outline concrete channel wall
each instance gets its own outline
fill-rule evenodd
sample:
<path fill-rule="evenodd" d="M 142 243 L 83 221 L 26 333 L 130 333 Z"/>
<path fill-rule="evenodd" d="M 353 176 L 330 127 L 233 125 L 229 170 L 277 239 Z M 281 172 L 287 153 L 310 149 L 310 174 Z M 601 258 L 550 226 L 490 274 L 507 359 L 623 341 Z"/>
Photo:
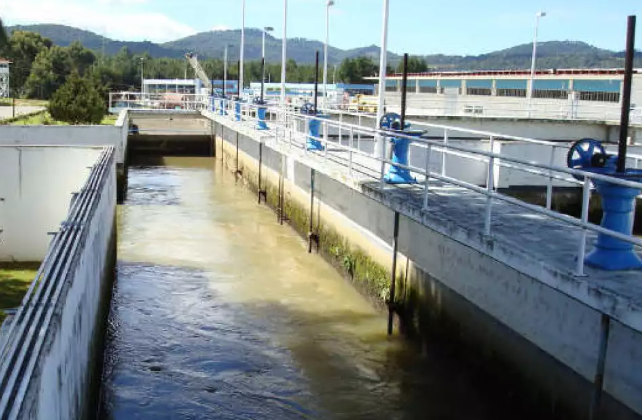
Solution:
<path fill-rule="evenodd" d="M 61 221 L 65 219 L 72 199 L 72 193 L 79 191 L 90 172 L 92 166 L 101 152 L 100 148 L 47 147 L 32 146 L 28 147 L 0 146 L 0 261 L 43 261 L 52 238 L 51 233 L 58 230 Z"/>
<path fill-rule="evenodd" d="M 0 397 L 0 417 L 21 420 L 67 420 L 91 418 L 95 415 L 96 392 L 106 317 L 109 306 L 115 259 L 116 215 L 116 171 L 114 149 L 107 148 L 86 163 L 93 166 L 90 176 L 78 176 L 83 185 L 57 235 L 43 264 L 39 286 L 26 296 L 28 302 L 19 309 L 4 340 L 6 344 L 0 353 L 0 375 L 2 382 Z M 67 162 L 59 156 L 58 161 Z"/>
<path fill-rule="evenodd" d="M 404 207 L 403 201 L 389 201 L 314 159 L 292 154 L 284 145 L 271 142 L 271 133 L 260 133 L 224 118 L 212 115 L 217 139 L 217 154 L 232 170 L 237 170 L 253 189 L 257 188 L 259 154 L 261 154 L 262 189 L 266 190 L 268 204 L 278 207 L 279 179 L 283 175 L 284 209 L 290 224 L 303 235 L 307 234 L 310 212 L 311 173 L 315 171 L 314 231 L 319 235 L 321 252 L 353 279 L 357 287 L 368 291 L 380 304 L 387 296 L 392 258 L 391 247 L 394 213 L 400 212 L 398 277 L 399 284 L 397 311 L 403 316 L 406 331 L 416 331 L 426 346 L 436 335 L 467 349 L 468 357 L 491 371 L 493 377 L 507 377 L 509 382 L 558 412 L 569 412 L 571 417 L 586 418 L 589 410 L 598 355 L 601 313 L 580 300 L 590 300 L 599 306 L 600 296 L 578 299 L 562 291 L 574 284 L 572 276 L 549 271 L 543 263 L 521 255 L 498 243 L 488 244 L 481 235 L 474 235 L 451 224 L 425 218 Z M 639 419 L 642 414 L 642 354 L 642 335 L 638 329 L 612 320 L 609 339 L 602 407 L 605 419 Z M 577 289 L 577 295 L 582 296 L 587 292 Z"/>

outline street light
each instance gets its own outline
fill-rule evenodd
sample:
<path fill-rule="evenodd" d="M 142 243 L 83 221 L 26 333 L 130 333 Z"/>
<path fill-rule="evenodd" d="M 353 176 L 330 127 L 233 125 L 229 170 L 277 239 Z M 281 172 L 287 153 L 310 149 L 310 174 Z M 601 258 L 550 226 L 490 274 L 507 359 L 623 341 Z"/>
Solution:
<path fill-rule="evenodd" d="M 141 99 L 144 92 L 144 62 L 145 58 L 144 57 L 140 57 L 141 69 Z"/>
<path fill-rule="evenodd" d="M 378 125 L 383 115 L 386 79 L 387 57 L 387 46 L 388 24 L 389 0 L 383 0 L 383 15 L 380 59 L 379 76 L 379 90 L 376 125 Z M 385 148 L 384 139 L 381 135 L 376 137 L 374 155 L 385 159 Z"/>
<path fill-rule="evenodd" d="M 282 58 L 281 81 L 281 102 L 282 106 L 285 106 L 285 101 L 286 97 L 285 92 L 286 66 L 286 59 L 287 37 L 287 0 L 284 0 L 283 13 L 283 28 L 282 51 Z"/>
<path fill-rule="evenodd" d="M 244 81 L 244 51 L 245 33 L 244 35 L 245 29 L 245 11 L 246 1 L 242 0 L 242 22 L 241 37 L 240 54 L 239 77 L 239 97 L 240 99 Z"/>
<path fill-rule="evenodd" d="M 327 87 L 328 55 L 329 33 L 329 13 L 330 7 L 336 3 L 332 0 L 328 0 L 326 4 L 326 36 L 324 48 L 324 59 L 323 82 L 323 90 L 324 98 L 323 103 L 326 107 L 327 95 Z"/>
<path fill-rule="evenodd" d="M 532 58 L 530 78 L 530 85 L 528 91 L 528 115 L 530 119 L 531 113 L 531 103 L 534 87 L 534 82 L 536 63 L 537 41 L 539 23 L 541 18 L 546 16 L 546 12 L 541 11 L 536 14 L 536 20 L 534 30 L 534 38 L 533 43 Z"/>
<path fill-rule="evenodd" d="M 261 74 L 261 102 L 263 102 L 264 98 L 264 91 L 265 71 L 265 43 L 266 33 L 269 32 L 273 31 L 275 29 L 272 27 L 264 27 L 263 29 L 262 40 L 262 51 Z"/>

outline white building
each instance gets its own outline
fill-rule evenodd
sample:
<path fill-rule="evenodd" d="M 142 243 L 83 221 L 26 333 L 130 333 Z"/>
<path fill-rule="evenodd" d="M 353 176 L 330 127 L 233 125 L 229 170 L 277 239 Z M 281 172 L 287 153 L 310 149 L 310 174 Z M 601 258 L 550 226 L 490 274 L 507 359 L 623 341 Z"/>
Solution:
<path fill-rule="evenodd" d="M 620 117 L 623 69 L 554 69 L 537 71 L 531 87 L 529 70 L 434 72 L 408 75 L 407 88 L 407 113 L 414 115 L 471 115 L 493 117 L 506 117 L 570 119 L 616 120 Z M 386 86 L 386 105 L 389 111 L 399 107 L 402 81 L 402 74 L 387 75 Z M 642 73 L 637 69 L 633 76 L 632 99 L 632 119 L 642 121 Z M 368 78 L 378 82 L 378 77 Z"/>
<path fill-rule="evenodd" d="M 10 69 L 9 67 L 11 63 L 10 61 L 6 59 L 0 58 L 0 98 L 6 98 L 10 96 Z"/>

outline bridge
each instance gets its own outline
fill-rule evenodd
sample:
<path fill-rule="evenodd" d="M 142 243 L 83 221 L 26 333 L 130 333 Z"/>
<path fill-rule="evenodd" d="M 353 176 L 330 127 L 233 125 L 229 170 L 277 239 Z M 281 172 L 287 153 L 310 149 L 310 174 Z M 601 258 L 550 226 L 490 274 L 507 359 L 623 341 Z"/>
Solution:
<path fill-rule="evenodd" d="M 462 346 L 482 350 L 484 363 L 509 373 L 512 381 L 536 390 L 548 401 L 556 401 L 581 419 L 590 411 L 611 419 L 633 419 L 642 416 L 642 380 L 638 372 L 642 371 L 642 272 L 635 270 L 610 272 L 583 264 L 599 233 L 641 247 L 641 239 L 599 226 L 595 214 L 594 180 L 642 189 L 642 184 L 569 168 L 565 164 L 570 138 L 553 141 L 425 120 L 410 120 L 412 126 L 428 134 L 410 138 L 410 160 L 405 164 L 374 154 L 374 142 L 391 135 L 377 128 L 368 114 L 338 112 L 329 119 L 302 114 L 296 109 L 267 105 L 267 130 L 257 128 L 257 105 L 224 100 L 184 110 L 150 109 L 122 110 L 117 124 L 100 132 L 90 128 L 42 127 L 43 132 L 5 132 L 0 150 L 4 178 L 14 183 L 1 186 L 0 258 L 43 261 L 38 277 L 0 339 L 0 419 L 47 418 L 76 418 L 91 411 L 89 396 L 80 399 L 94 379 L 92 368 L 104 326 L 114 255 L 116 198 L 124 200 L 128 162 L 134 154 L 193 154 L 217 157 L 256 194 L 257 201 L 272 206 L 280 222 L 287 222 L 307 239 L 309 247 L 340 267 L 353 282 L 391 312 L 390 329 L 398 327 L 419 338 L 425 347 L 434 331 Z M 31 208 L 43 192 L 28 177 L 39 166 L 44 189 L 57 185 L 50 217 L 36 226 L 28 216 L 12 226 L 4 221 Z M 391 167 L 407 171 L 415 181 L 397 186 L 385 181 Z M 308 133 L 309 120 L 319 120 L 319 135 Z M 629 166 L 638 167 L 639 155 L 629 154 Z M 70 167 L 62 156 L 72 150 L 75 156 Z M 75 128 L 74 147 L 63 146 Z M 574 198 L 572 207 L 562 205 L 569 194 Z M 374 272 L 386 273 L 386 278 L 372 277 Z M 309 147 L 311 141 L 319 142 L 315 151 Z M 54 219 L 64 221 L 56 229 Z"/>

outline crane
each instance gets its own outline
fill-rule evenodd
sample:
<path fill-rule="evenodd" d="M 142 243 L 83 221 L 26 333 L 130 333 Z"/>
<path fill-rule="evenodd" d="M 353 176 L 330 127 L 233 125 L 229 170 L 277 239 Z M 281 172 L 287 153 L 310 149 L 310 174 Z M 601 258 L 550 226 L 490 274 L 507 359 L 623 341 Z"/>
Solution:
<path fill-rule="evenodd" d="M 201 80 L 203 84 L 206 88 L 211 90 L 212 84 L 207 75 L 200 65 L 197 58 L 196 54 L 190 52 L 185 54 L 185 56 L 191 66 L 194 70 L 197 77 Z"/>

